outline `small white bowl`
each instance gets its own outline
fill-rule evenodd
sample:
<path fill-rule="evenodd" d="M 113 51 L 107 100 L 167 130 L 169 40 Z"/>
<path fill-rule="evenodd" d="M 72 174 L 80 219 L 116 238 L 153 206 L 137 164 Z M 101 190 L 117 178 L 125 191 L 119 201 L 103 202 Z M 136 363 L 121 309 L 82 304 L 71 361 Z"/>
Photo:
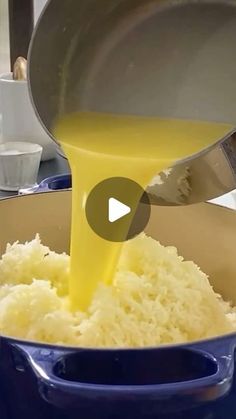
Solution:
<path fill-rule="evenodd" d="M 42 146 L 43 150 L 41 158 L 44 161 L 49 160 L 56 157 L 56 145 L 43 128 L 40 123 L 36 115 L 30 100 L 27 81 L 17 80 L 13 80 L 12 73 L 8 73 L 0 75 L 0 113 L 2 113 L 2 140 L 4 143 L 14 141 L 36 143 Z"/>
<path fill-rule="evenodd" d="M 6 143 L 0 144 L 0 189 L 7 191 L 17 191 L 22 188 L 32 187 L 36 184 L 43 147 L 37 144 L 22 142 L 8 142 Z"/>

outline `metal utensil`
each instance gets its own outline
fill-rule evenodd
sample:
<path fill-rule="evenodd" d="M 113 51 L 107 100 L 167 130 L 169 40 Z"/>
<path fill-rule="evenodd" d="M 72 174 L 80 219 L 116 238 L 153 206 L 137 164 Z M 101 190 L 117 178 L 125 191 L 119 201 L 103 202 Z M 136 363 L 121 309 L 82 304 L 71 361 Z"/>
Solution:
<path fill-rule="evenodd" d="M 46 130 L 52 135 L 51 131 L 53 122 L 57 116 L 73 111 L 84 110 L 146 115 L 156 115 L 164 117 L 226 122 L 236 126 L 236 85 L 235 80 L 236 68 L 235 49 L 236 27 L 236 3 L 232 0 L 125 0 L 88 0 L 60 2 L 50 0 L 40 18 L 31 43 L 28 70 L 31 95 L 37 113 Z M 236 188 L 234 157 L 235 137 L 230 133 L 228 137 L 223 139 L 212 147 L 184 161 L 178 161 L 174 167 L 158 176 L 148 188 L 153 204 L 163 205 L 181 205 L 213 199 L 231 190 Z"/>

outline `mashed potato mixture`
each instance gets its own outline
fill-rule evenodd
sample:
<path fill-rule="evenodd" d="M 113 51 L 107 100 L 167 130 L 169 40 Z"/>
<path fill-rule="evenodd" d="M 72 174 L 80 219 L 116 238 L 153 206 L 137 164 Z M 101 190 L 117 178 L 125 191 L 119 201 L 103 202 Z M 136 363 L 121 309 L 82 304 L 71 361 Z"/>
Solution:
<path fill-rule="evenodd" d="M 87 312 L 70 313 L 68 298 L 68 282 L 69 256 L 65 254 L 57 254 L 41 243 L 39 236 L 30 242 L 24 244 L 16 243 L 8 246 L 0 262 L 0 334 L 36 341 L 58 344 L 75 345 L 87 347 L 139 347 L 169 343 L 187 342 L 223 334 L 236 330 L 236 309 L 215 293 L 210 285 L 207 277 L 193 262 L 185 261 L 177 253 L 175 247 L 164 247 L 151 238 L 142 234 L 132 240 L 125 243 L 119 265 L 112 286 L 100 285 Z"/>

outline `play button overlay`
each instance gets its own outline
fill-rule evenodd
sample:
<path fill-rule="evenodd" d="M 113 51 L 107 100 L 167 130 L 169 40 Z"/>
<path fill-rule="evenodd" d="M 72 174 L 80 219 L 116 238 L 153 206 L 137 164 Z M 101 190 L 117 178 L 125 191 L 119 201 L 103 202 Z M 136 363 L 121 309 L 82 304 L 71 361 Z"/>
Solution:
<path fill-rule="evenodd" d="M 114 198 L 109 198 L 108 217 L 108 218 L 111 223 L 116 221 L 123 217 L 131 212 L 131 208 Z"/>
<path fill-rule="evenodd" d="M 104 239 L 115 242 L 122 242 L 130 239 L 134 237 L 144 230 L 149 220 L 151 208 L 147 193 L 135 182 L 127 178 L 119 177 L 114 177 L 106 179 L 95 186 L 90 193 L 87 199 L 85 208 L 88 224 L 95 233 Z"/>

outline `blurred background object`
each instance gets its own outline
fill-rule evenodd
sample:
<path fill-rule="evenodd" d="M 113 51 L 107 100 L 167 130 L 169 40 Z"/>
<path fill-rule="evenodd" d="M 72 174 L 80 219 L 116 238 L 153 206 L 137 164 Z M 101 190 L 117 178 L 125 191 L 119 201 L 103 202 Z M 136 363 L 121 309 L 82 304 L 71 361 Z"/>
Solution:
<path fill-rule="evenodd" d="M 1 0 L 0 3 L 0 73 L 6 72 L 10 70 L 10 56 L 9 37 L 9 29 L 8 8 L 8 0 Z"/>
<path fill-rule="evenodd" d="M 10 51 L 11 71 L 15 62 L 18 57 L 21 56 L 26 58 L 28 53 L 28 49 L 31 37 L 33 30 L 33 0 L 8 0 L 9 27 L 10 45 Z"/>
<path fill-rule="evenodd" d="M 38 16 L 46 1 L 35 0 L 1 0 L 0 3 L 0 140 L 5 142 L 8 141 L 24 141 L 37 143 L 43 146 L 42 161 L 49 160 L 56 157 L 56 147 L 50 138 L 38 122 L 34 112 L 29 98 L 26 77 L 26 59 L 28 54 L 28 50 L 35 22 L 37 21 Z"/>
<path fill-rule="evenodd" d="M 0 74 L 8 72 L 13 65 L 18 56 L 27 56 L 28 48 L 33 28 L 47 0 L 1 0 L 0 3 Z"/>

